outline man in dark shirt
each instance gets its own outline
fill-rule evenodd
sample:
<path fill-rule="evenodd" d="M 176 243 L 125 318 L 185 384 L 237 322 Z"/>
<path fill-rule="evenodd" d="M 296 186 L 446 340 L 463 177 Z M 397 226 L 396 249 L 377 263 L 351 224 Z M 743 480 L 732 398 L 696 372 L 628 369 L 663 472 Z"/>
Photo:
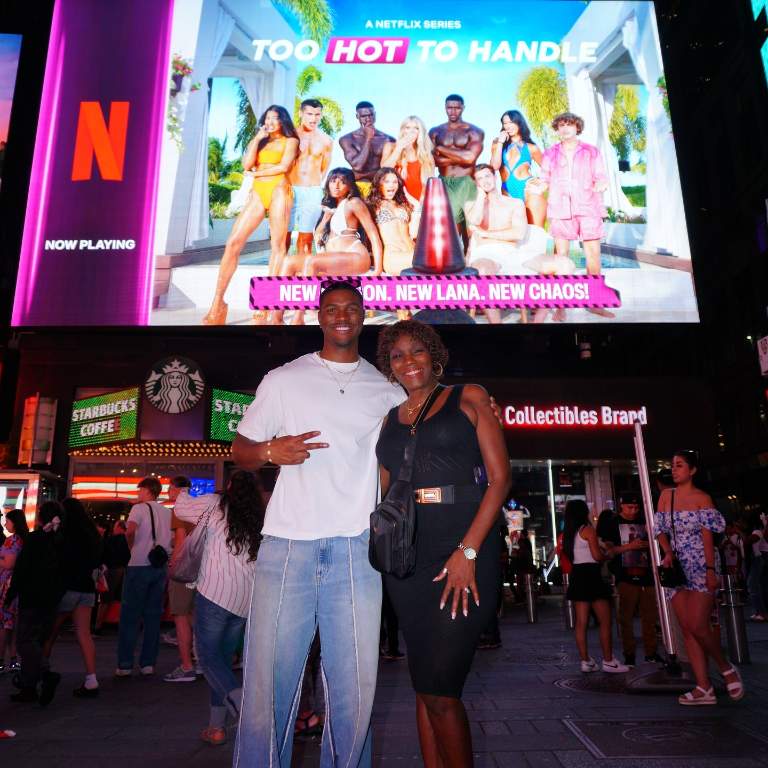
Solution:
<path fill-rule="evenodd" d="M 609 546 L 612 559 L 608 566 L 615 578 L 619 595 L 620 625 L 625 664 L 632 667 L 635 663 L 636 642 L 633 622 L 635 613 L 639 606 L 645 655 L 645 661 L 660 661 L 657 651 L 656 624 L 657 614 L 653 577 L 651 572 L 647 529 L 641 511 L 639 496 L 633 493 L 623 493 L 620 497 L 619 515 L 602 515 L 597 528 L 598 537 Z"/>

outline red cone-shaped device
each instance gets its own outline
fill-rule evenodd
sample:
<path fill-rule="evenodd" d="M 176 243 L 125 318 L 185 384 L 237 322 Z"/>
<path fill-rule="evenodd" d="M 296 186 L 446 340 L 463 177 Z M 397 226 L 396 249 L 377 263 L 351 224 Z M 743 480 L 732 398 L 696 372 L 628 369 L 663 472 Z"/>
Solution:
<path fill-rule="evenodd" d="M 463 249 L 456 225 L 453 218 L 446 187 L 441 179 L 434 177 L 428 179 L 424 198 L 422 214 L 416 241 L 413 262 L 413 269 L 418 272 L 430 274 L 450 274 L 462 271 L 465 267 Z"/>

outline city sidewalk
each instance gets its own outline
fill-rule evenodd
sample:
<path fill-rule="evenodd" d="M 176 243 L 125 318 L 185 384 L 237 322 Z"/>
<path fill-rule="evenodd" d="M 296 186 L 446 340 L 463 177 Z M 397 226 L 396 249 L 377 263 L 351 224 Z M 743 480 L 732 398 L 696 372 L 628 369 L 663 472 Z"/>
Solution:
<path fill-rule="evenodd" d="M 749 694 L 735 705 L 722 692 L 719 707 L 682 708 L 672 695 L 645 695 L 624 693 L 623 676 L 579 673 L 572 633 L 564 631 L 557 597 L 551 597 L 540 607 L 538 624 L 527 625 L 522 607 L 510 608 L 502 621 L 503 647 L 478 653 L 463 696 L 471 722 L 477 768 L 703 768 L 755 768 L 768 765 L 768 625 L 750 625 L 752 664 L 742 667 Z M 80 701 L 70 694 L 82 681 L 80 658 L 73 634 L 65 633 L 55 650 L 54 665 L 64 675 L 55 700 L 48 708 L 9 704 L 7 696 L 13 691 L 8 673 L 0 679 L 0 727 L 18 731 L 16 739 L 0 742 L 0 765 L 22 768 L 130 768 L 230 766 L 231 746 L 211 747 L 199 741 L 199 732 L 206 723 L 208 687 L 202 681 L 192 684 L 166 684 L 159 679 L 114 679 L 115 634 L 96 640 L 102 692 L 97 700 Z M 376 766 L 420 766 L 413 698 L 405 662 L 382 662 L 374 716 Z M 320 746 L 316 740 L 296 743 L 294 766 L 317 766 Z M 175 666 L 175 650 L 164 646 L 157 671 L 166 672 Z M 599 658 L 595 630 L 589 632 L 592 653 Z"/>

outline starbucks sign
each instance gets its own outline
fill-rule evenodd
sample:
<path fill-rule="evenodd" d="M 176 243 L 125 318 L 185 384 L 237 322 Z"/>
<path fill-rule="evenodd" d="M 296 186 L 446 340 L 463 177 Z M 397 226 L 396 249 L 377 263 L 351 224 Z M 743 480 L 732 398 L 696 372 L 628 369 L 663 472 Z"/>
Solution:
<path fill-rule="evenodd" d="M 188 358 L 180 356 L 172 356 L 159 361 L 153 365 L 144 382 L 144 392 L 151 405 L 163 413 L 174 414 L 184 413 L 195 407 L 203 397 L 205 389 L 205 382 L 198 364 Z"/>

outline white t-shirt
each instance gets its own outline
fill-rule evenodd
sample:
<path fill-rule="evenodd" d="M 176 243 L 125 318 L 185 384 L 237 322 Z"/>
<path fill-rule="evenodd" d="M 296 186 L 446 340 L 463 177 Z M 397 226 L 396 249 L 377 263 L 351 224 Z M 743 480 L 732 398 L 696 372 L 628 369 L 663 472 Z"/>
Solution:
<path fill-rule="evenodd" d="M 752 532 L 753 537 L 757 535 L 758 539 L 752 543 L 752 547 L 753 555 L 757 557 L 761 556 L 763 554 L 768 554 L 768 544 L 764 537 L 764 531 L 761 529 L 757 529 Z"/>
<path fill-rule="evenodd" d="M 171 548 L 171 510 L 156 501 L 133 504 L 127 522 L 137 525 L 129 566 L 149 566 L 148 554 L 153 546 L 151 521 L 148 504 L 151 504 L 154 514 L 154 519 L 157 544 L 165 548 L 170 554 Z"/>
<path fill-rule="evenodd" d="M 358 364 L 322 361 L 317 353 L 305 355 L 268 373 L 261 382 L 255 398 L 239 425 L 238 432 L 249 440 L 263 442 L 275 437 L 319 431 L 320 435 L 309 442 L 327 442 L 330 447 L 312 450 L 304 464 L 282 466 L 267 509 L 263 534 L 299 540 L 357 536 L 368 527 L 370 515 L 376 503 L 378 472 L 375 448 L 383 419 L 391 408 L 405 400 L 406 396 L 403 390 L 390 384 L 371 364 L 361 358 L 355 376 L 349 376 Z M 336 380 L 325 366 L 324 362 L 334 370 Z"/>

